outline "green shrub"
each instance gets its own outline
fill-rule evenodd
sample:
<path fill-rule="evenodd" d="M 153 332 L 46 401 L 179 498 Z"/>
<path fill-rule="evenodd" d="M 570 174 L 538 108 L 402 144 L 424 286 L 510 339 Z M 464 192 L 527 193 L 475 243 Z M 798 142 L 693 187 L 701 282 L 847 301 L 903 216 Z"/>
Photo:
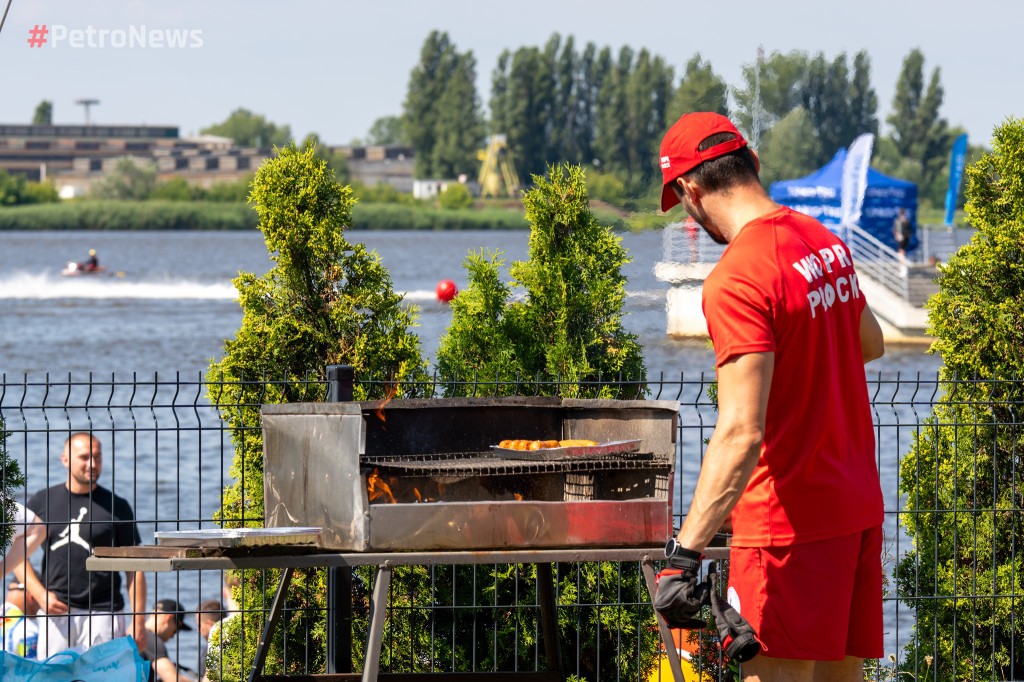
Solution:
<path fill-rule="evenodd" d="M 1024 591 L 1024 527 L 1019 514 L 1024 505 L 1024 433 L 1020 417 L 1024 396 L 1024 217 L 1024 122 L 1010 119 L 994 131 L 993 151 L 967 170 L 967 219 L 979 230 L 970 243 L 950 258 L 940 273 L 939 291 L 928 303 L 931 333 L 937 338 L 931 349 L 944 359 L 943 379 L 982 379 L 947 383 L 943 394 L 912 447 L 900 462 L 900 491 L 908 497 L 902 522 L 915 545 L 898 563 L 897 574 L 898 595 L 916 611 L 916 638 L 907 647 L 904 668 L 915 674 L 930 661 L 938 680 L 1024 679 L 1024 620 L 1021 616 L 1021 596 Z"/>
<path fill-rule="evenodd" d="M 212 184 L 209 188 L 200 191 L 197 198 L 212 202 L 230 202 L 245 204 L 248 198 L 250 185 L 252 184 L 253 174 L 247 176 L 233 181 L 223 181 Z"/>
<path fill-rule="evenodd" d="M 352 209 L 353 223 L 352 227 L 356 229 L 387 230 L 395 229 L 404 230 L 459 230 L 463 229 L 490 230 L 527 229 L 528 225 L 522 211 L 502 208 L 470 209 L 472 208 L 443 210 L 420 205 L 414 206 L 389 203 L 367 203 L 359 202 Z"/>
<path fill-rule="evenodd" d="M 591 214 L 583 172 L 578 166 L 551 167 L 548 177 L 534 176 L 534 186 L 523 199 L 531 229 L 528 260 L 510 266 L 511 284 L 505 285 L 499 271 L 503 263 L 498 254 L 470 253 L 465 262 L 471 285 L 452 301 L 452 320 L 439 346 L 437 368 L 446 396 L 462 396 L 473 389 L 449 381 L 490 381 L 523 377 L 523 386 L 511 381 L 494 392 L 506 395 L 534 389 L 533 378 L 560 379 L 567 383 L 541 388 L 541 393 L 577 397 L 637 397 L 643 394 L 646 369 L 635 335 L 626 333 L 621 326 L 625 281 L 620 269 L 629 259 L 619 240 Z M 559 623 L 564 660 L 577 660 L 582 678 L 644 679 L 655 664 L 659 639 L 639 568 L 636 564 L 592 563 L 558 566 Z M 463 636 L 455 640 L 463 657 L 484 656 L 488 668 L 493 660 L 499 670 L 522 669 L 541 655 L 530 635 L 536 631 L 535 614 L 518 608 L 487 609 L 464 620 Z M 536 582 L 536 566 L 479 568 L 457 583 L 474 589 L 469 604 L 509 605 L 514 595 L 530 601 Z M 612 385 L 597 387 L 586 383 L 620 379 L 636 381 L 620 394 Z M 513 302 L 512 289 L 523 289 L 524 299 Z"/>
<path fill-rule="evenodd" d="M 15 491 L 25 484 L 17 461 L 9 457 L 6 448 L 6 440 L 9 434 L 5 431 L 2 417 L 0 417 L 0 522 L 0 557 L 5 554 L 16 531 L 13 524 L 15 509 Z"/>
<path fill-rule="evenodd" d="M 0 168 L 0 207 L 7 206 L 44 203 L 57 201 L 59 197 L 52 182 L 35 182 L 29 181 L 19 173 L 9 173 L 6 169 Z"/>
<path fill-rule="evenodd" d="M 324 399 L 319 383 L 311 388 L 305 379 L 324 379 L 326 365 L 352 364 L 360 375 L 386 376 L 401 382 L 425 375 L 418 338 L 410 330 L 417 318 L 414 310 L 403 305 L 377 255 L 346 239 L 343 232 L 351 223 L 352 191 L 335 183 L 325 163 L 309 148 L 300 152 L 292 143 L 261 165 L 254 180 L 251 196 L 274 268 L 261 277 L 245 272 L 234 280 L 244 317 L 236 337 L 225 342 L 223 360 L 211 363 L 208 375 L 209 397 L 231 429 L 235 452 L 230 471 L 235 481 L 226 489 L 218 516 L 226 527 L 259 527 L 263 519 L 263 454 L 260 427 L 260 405 Z M 296 674 L 323 670 L 326 635 L 324 620 L 325 588 L 324 570 L 296 573 L 288 598 L 291 609 L 275 635 L 266 671 Z M 211 653 L 218 647 L 230 657 L 231 667 L 216 671 L 217 656 L 208 657 L 212 680 L 237 680 L 249 669 L 262 626 L 259 618 L 250 619 L 243 630 L 240 621 L 223 628 L 223 641 L 211 642 Z M 247 608 L 264 608 L 273 597 L 277 572 L 246 571 L 237 598 Z M 356 400 L 384 396 L 368 394 L 367 384 L 356 385 Z M 285 652 L 283 630 L 289 634 Z"/>
<path fill-rule="evenodd" d="M 200 198 L 202 191 L 199 187 L 189 184 L 184 177 L 178 176 L 165 181 L 158 182 L 148 197 L 149 199 L 175 201 L 192 201 Z"/>
<path fill-rule="evenodd" d="M 458 209 L 467 208 L 471 206 L 473 202 L 473 198 L 469 190 L 464 184 L 458 183 L 454 183 L 448 185 L 438 196 L 438 201 L 441 207 L 445 209 Z"/>
<path fill-rule="evenodd" d="M 105 173 L 101 178 L 92 184 L 89 194 L 92 198 L 112 200 L 146 200 L 156 185 L 157 171 L 156 164 L 148 160 L 138 160 L 132 157 L 121 157 L 115 162 L 114 168 Z"/>
<path fill-rule="evenodd" d="M 358 181 L 353 181 L 352 186 L 354 194 L 358 201 L 372 203 L 390 203 L 414 206 L 421 204 L 410 192 L 401 192 L 391 184 L 382 182 L 369 187 Z"/>
<path fill-rule="evenodd" d="M 620 270 L 629 258 L 619 239 L 597 221 L 590 210 L 583 172 L 578 166 L 553 166 L 548 177 L 534 176 L 535 185 L 523 198 L 531 228 L 528 260 L 510 266 L 511 285 L 504 284 L 498 270 L 503 264 L 499 254 L 470 253 L 465 262 L 471 285 L 452 301 L 452 322 L 440 343 L 437 367 L 442 379 L 469 381 L 541 376 L 571 382 L 618 379 L 643 381 L 646 370 L 636 336 L 623 330 L 621 310 L 625 295 L 625 279 Z M 610 397 L 616 393 L 610 386 L 597 391 L 565 385 L 563 395 L 588 394 Z M 512 289 L 522 289 L 526 297 L 520 302 L 511 302 Z M 449 395 L 459 395 L 465 388 L 453 384 L 447 388 Z M 504 389 L 514 394 L 517 388 L 511 384 Z"/>
<path fill-rule="evenodd" d="M 613 174 L 605 174 L 594 172 L 587 175 L 587 189 L 590 197 L 603 201 L 613 206 L 621 207 L 625 201 L 626 191 L 624 182 Z"/>

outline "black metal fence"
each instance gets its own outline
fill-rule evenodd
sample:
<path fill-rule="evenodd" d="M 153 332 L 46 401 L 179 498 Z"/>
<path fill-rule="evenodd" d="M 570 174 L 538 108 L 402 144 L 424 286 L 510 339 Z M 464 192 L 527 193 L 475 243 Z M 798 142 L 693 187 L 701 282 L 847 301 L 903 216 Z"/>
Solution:
<path fill-rule="evenodd" d="M 886 658 L 870 663 L 866 679 L 1024 679 L 1024 503 L 1024 464 L 1020 382 L 960 381 L 897 374 L 868 376 L 876 430 L 877 460 L 886 507 L 884 561 L 889 578 L 884 599 Z M 60 453 L 69 433 L 89 430 L 103 445 L 102 484 L 131 502 L 144 544 L 153 544 L 156 531 L 218 528 L 225 487 L 232 481 L 235 448 L 259 423 L 228 427 L 214 403 L 224 406 L 243 393 L 235 383 L 206 381 L 202 376 L 2 376 L 0 399 L 8 456 L 18 463 L 28 482 L 17 498 L 22 504 L 36 491 L 67 480 Z M 380 670 L 392 672 L 543 670 L 536 593 L 523 587 L 521 567 L 479 567 L 466 571 L 435 567 L 405 581 L 395 579 L 389 601 L 390 624 Z M 654 679 L 662 675 L 652 612 L 635 565 L 559 567 L 556 582 L 559 621 L 577 635 L 565 671 L 592 681 Z M 680 401 L 674 507 L 677 526 L 690 501 L 707 441 L 715 427 L 716 411 L 708 392 L 713 372 L 649 378 L 645 397 Z M 220 571 L 147 574 L 150 609 L 157 599 L 174 598 L 190 610 L 206 599 L 222 599 L 226 576 Z M 171 657 L 192 670 L 200 667 L 200 636 L 188 631 L 167 642 Z M 736 673 L 705 637 L 694 656 L 714 678 L 731 679 Z M 321 381 L 259 380 L 249 386 L 298 385 L 303 399 L 325 400 L 328 387 Z M 308 648 L 306 656 L 281 663 L 286 672 L 323 673 L 323 654 Z M 461 394 L 506 394 L 507 385 L 462 385 Z M 362 635 L 366 620 L 358 599 L 352 626 L 354 642 Z M 406 388 L 420 396 L 440 394 L 440 385 L 433 381 Z M 552 385 L 517 380 L 518 393 L 550 391 Z M 621 398 L 634 398 L 643 388 L 627 382 L 613 384 Z M 383 395 L 388 382 L 366 379 L 361 383 L 375 395 Z M 244 618 L 264 619 L 265 611 L 240 604 Z M 356 590 L 370 590 L 371 575 L 355 576 Z M 616 590 L 606 590 L 607 575 L 618 575 Z M 587 581 L 598 581 L 597 591 L 582 589 Z M 611 662 L 595 667 L 597 657 Z"/>

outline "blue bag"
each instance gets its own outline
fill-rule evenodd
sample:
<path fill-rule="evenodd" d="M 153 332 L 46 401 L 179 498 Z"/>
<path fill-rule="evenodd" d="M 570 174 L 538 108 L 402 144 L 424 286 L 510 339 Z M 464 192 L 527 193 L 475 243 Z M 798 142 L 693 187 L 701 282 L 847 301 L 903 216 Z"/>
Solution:
<path fill-rule="evenodd" d="M 0 678 L 5 682 L 148 682 L 150 662 L 142 660 L 133 637 L 122 637 L 93 646 L 81 654 L 70 650 L 57 653 L 43 661 L 31 660 L 0 650 Z"/>

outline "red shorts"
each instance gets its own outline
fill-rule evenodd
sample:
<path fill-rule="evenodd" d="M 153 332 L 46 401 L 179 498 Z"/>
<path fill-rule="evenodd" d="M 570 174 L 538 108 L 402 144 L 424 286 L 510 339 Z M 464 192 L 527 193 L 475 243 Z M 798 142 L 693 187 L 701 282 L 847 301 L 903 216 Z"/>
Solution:
<path fill-rule="evenodd" d="M 790 546 L 753 548 L 733 547 L 730 554 L 728 600 L 752 625 L 762 643 L 764 655 L 779 658 L 830 661 L 842 660 L 845 656 L 883 658 L 882 591 L 882 529 L 877 527 L 856 534 Z"/>

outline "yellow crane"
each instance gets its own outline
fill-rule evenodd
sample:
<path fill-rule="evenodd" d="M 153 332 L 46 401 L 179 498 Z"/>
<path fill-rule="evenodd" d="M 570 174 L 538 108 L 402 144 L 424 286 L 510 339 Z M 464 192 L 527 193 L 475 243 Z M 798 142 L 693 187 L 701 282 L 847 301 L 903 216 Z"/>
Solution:
<path fill-rule="evenodd" d="M 503 185 L 509 197 L 515 197 L 519 190 L 519 179 L 512 161 L 511 155 L 505 134 L 497 134 L 489 136 L 487 148 L 478 153 L 478 157 L 482 160 L 479 181 L 481 188 L 481 196 L 488 197 L 498 197 Z"/>

